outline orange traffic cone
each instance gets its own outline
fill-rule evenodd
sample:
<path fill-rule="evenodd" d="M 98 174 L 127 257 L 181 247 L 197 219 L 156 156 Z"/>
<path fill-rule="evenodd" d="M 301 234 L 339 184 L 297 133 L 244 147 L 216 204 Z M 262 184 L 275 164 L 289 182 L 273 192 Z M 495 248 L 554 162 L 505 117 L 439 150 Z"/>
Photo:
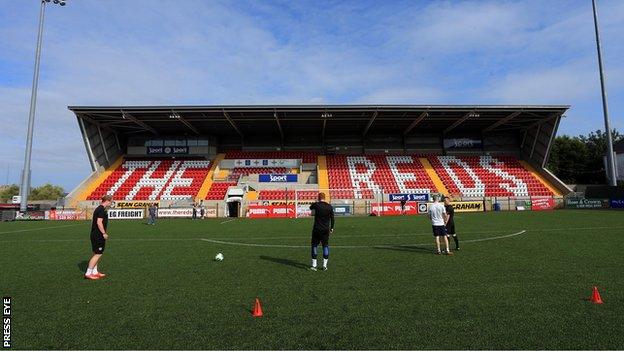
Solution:
<path fill-rule="evenodd" d="M 263 313 L 259 298 L 256 298 L 254 308 L 252 314 L 255 317 L 262 317 L 263 315 Z"/>
<path fill-rule="evenodd" d="M 603 302 L 596 286 L 594 286 L 592 295 L 589 301 L 595 304 L 603 304 Z"/>

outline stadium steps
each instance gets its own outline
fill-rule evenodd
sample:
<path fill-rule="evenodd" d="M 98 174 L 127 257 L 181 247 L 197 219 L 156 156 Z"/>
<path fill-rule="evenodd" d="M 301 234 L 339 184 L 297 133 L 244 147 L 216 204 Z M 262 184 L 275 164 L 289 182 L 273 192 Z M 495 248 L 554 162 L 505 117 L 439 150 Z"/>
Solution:
<path fill-rule="evenodd" d="M 70 199 L 68 207 L 72 208 L 76 208 L 81 201 L 86 201 L 88 196 L 104 181 L 109 177 L 114 170 L 121 166 L 124 160 L 124 156 L 120 156 L 117 160 L 101 173 L 94 172 L 92 176 L 88 178 L 82 183 L 68 196 Z"/>
<path fill-rule="evenodd" d="M 319 189 L 325 190 L 329 189 L 329 180 L 327 164 L 327 160 L 326 156 L 318 155 L 318 185 Z M 323 191 L 325 194 L 327 202 L 331 200 L 330 196 L 329 191 Z"/>
<path fill-rule="evenodd" d="M 440 178 L 427 158 L 420 157 L 419 160 L 421 163 L 427 174 L 435 185 L 438 192 L 446 196 L 450 193 Z"/>
<path fill-rule="evenodd" d="M 220 162 L 225 158 L 225 154 L 218 154 L 212 162 L 211 167 L 202 184 L 198 193 L 196 197 L 196 201 L 201 199 L 205 199 L 213 183 L 213 176 Z"/>
<path fill-rule="evenodd" d="M 528 171 L 547 188 L 556 196 L 562 196 L 562 192 L 555 186 L 547 180 L 532 166 L 527 162 L 519 159 L 519 163 Z"/>
<path fill-rule="evenodd" d="M 230 173 L 230 170 L 226 169 L 220 169 L 214 173 L 215 175 L 214 180 L 223 180 L 227 179 Z"/>
<path fill-rule="evenodd" d="M 257 192 L 259 191 L 248 191 L 245 196 L 245 199 L 251 201 L 259 200 L 258 199 L 259 193 Z"/>

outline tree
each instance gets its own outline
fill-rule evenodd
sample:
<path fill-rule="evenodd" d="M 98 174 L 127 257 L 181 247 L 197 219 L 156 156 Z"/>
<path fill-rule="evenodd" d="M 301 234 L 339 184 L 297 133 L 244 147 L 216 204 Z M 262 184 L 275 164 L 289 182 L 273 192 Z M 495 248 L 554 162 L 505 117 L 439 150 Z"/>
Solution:
<path fill-rule="evenodd" d="M 15 184 L 13 184 L 1 190 L 0 191 L 0 202 L 7 202 L 12 199 L 13 196 L 15 196 L 19 195 L 19 186 Z"/>
<path fill-rule="evenodd" d="M 580 138 L 587 146 L 588 156 L 587 166 L 589 169 L 602 170 L 597 177 L 590 179 L 594 181 L 587 184 L 596 183 L 602 184 L 606 183 L 605 165 L 603 157 L 607 154 L 607 135 L 599 130 L 594 131 L 596 132 L 592 132 L 586 137 L 581 135 Z M 621 139 L 623 136 L 614 130 L 612 134 L 613 141 L 614 143 Z"/>
<path fill-rule="evenodd" d="M 549 161 L 547 167 L 559 178 L 566 183 L 583 184 L 602 184 L 606 183 L 605 168 L 603 158 L 606 154 L 607 147 L 606 134 L 599 130 L 591 132 L 586 136 L 569 136 L 565 135 L 555 138 L 551 147 L 551 151 Z M 614 143 L 624 138 L 617 130 L 613 130 L 612 136 Z"/>
<path fill-rule="evenodd" d="M 55 186 L 51 184 L 47 183 L 39 187 L 32 189 L 28 200 L 56 200 L 64 196 L 64 189 L 59 186 Z"/>
<path fill-rule="evenodd" d="M 572 137 L 566 135 L 556 138 L 551 146 L 551 153 L 548 165 L 547 167 L 556 174 L 558 178 L 567 183 L 577 183 L 582 182 L 580 176 L 586 172 L 587 148 L 585 144 L 577 137 Z"/>

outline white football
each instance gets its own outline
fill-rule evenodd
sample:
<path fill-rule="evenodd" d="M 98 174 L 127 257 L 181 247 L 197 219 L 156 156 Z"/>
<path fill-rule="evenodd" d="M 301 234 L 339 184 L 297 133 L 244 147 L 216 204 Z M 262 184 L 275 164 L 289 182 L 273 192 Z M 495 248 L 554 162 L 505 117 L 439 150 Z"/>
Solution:
<path fill-rule="evenodd" d="M 220 252 L 218 253 L 217 253 L 214 259 L 216 261 L 223 261 L 224 257 L 224 255 Z"/>

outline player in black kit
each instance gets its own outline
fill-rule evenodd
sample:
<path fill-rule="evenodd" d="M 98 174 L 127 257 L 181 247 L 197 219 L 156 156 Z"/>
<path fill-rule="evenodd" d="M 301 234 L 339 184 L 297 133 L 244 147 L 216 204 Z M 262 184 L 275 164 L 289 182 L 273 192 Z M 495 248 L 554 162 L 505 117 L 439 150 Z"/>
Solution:
<path fill-rule="evenodd" d="M 454 215 L 454 209 L 452 205 L 451 206 L 451 201 L 449 197 L 445 197 L 444 200 L 445 208 L 448 215 L 448 220 L 446 224 L 446 227 L 447 237 L 452 236 L 455 243 L 455 250 L 459 250 L 459 243 L 457 235 L 455 230 Z"/>
<path fill-rule="evenodd" d="M 329 203 L 325 202 L 325 193 L 318 193 L 318 201 L 312 204 L 309 209 L 313 211 L 314 219 L 314 223 L 311 241 L 311 249 L 312 265 L 310 269 L 317 272 L 317 248 L 320 242 L 323 248 L 323 270 L 327 270 L 327 267 L 329 255 L 329 237 L 334 228 L 334 209 Z"/>
<path fill-rule="evenodd" d="M 110 195 L 106 195 L 101 198 L 101 203 L 95 210 L 93 214 L 92 224 L 90 237 L 91 241 L 93 255 L 89 261 L 85 277 L 87 279 L 96 280 L 105 277 L 106 275 L 98 271 L 97 266 L 99 260 L 104 252 L 106 240 L 108 239 L 107 229 L 108 219 L 108 214 L 106 209 L 112 204 L 112 198 Z"/>

